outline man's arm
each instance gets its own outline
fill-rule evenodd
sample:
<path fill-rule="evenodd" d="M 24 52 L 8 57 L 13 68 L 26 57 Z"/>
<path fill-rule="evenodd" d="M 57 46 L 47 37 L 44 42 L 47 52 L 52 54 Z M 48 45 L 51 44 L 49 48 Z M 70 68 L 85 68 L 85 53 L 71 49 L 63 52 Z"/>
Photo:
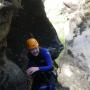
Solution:
<path fill-rule="evenodd" d="M 44 48 L 43 48 L 41 52 L 41 53 L 45 59 L 46 65 L 47 66 L 43 66 L 39 67 L 39 71 L 47 71 L 53 68 L 53 64 L 51 56 L 48 50 Z"/>

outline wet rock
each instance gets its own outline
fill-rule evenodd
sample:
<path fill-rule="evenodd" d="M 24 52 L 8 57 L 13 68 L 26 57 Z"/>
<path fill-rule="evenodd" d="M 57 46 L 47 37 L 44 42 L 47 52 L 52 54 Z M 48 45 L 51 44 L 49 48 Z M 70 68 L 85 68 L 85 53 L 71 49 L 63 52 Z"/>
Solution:
<path fill-rule="evenodd" d="M 67 55 L 63 58 L 62 57 L 60 64 L 61 62 L 60 66 L 61 64 L 61 70 L 59 74 L 58 72 L 59 76 L 60 77 L 58 77 L 60 81 L 60 84 L 61 82 L 64 87 L 69 87 L 70 89 L 71 90 L 89 90 L 90 86 L 89 87 L 90 81 L 88 79 L 90 76 L 90 74 L 87 72 L 90 72 L 88 67 L 86 67 L 88 66 L 83 63 L 84 62 L 78 61 L 74 58 L 71 58 L 71 56 Z"/>
<path fill-rule="evenodd" d="M 16 0 L 0 0 L 0 90 L 22 90 L 20 89 L 24 90 L 28 90 L 29 89 L 28 86 L 27 81 L 27 77 L 23 71 L 13 62 L 7 58 L 6 54 L 6 50 L 7 46 L 6 37 L 10 29 L 10 25 L 12 20 L 12 16 L 14 11 L 17 10 L 17 6 L 20 7 L 14 2 L 20 3 Z"/>
<path fill-rule="evenodd" d="M 6 57 L 4 57 L 5 61 L 4 59 L 5 63 L 1 68 L 0 66 L 0 90 L 22 90 L 20 89 L 24 90 L 28 90 L 27 79 L 26 77 L 19 67 L 9 60 L 8 61 Z"/>

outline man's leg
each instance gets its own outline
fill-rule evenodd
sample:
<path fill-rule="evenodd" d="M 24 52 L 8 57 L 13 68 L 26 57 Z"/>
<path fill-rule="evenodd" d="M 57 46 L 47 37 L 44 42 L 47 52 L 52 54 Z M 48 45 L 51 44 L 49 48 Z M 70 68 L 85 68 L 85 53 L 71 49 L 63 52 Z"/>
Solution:
<path fill-rule="evenodd" d="M 38 89 L 41 90 L 56 90 L 56 88 L 55 84 L 45 84 L 47 85 L 43 85 Z"/>
<path fill-rule="evenodd" d="M 31 87 L 31 90 L 39 90 L 40 85 L 36 82 L 34 80 Z"/>

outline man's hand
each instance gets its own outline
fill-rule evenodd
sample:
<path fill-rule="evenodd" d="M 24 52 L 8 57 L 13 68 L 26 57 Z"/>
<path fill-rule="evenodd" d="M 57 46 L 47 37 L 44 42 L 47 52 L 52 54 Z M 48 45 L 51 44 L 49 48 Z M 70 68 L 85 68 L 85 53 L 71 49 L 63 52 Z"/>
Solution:
<path fill-rule="evenodd" d="M 31 75 L 35 72 L 39 70 L 39 67 L 31 67 L 27 69 L 26 72 L 28 75 Z"/>

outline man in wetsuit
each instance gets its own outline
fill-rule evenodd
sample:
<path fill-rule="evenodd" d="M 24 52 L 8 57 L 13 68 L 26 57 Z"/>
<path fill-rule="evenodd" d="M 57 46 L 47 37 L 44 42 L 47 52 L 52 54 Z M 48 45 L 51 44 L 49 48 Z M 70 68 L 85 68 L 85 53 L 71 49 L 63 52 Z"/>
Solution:
<path fill-rule="evenodd" d="M 40 47 L 39 44 L 35 38 L 29 38 L 28 40 L 27 38 L 26 44 L 27 42 L 27 47 L 29 52 L 28 53 L 29 62 L 28 67 L 26 73 L 31 76 L 32 76 L 33 80 L 33 81 L 32 85 L 31 90 L 56 90 L 55 87 L 56 89 L 54 81 L 55 79 L 53 72 L 52 73 L 53 68 L 53 64 L 51 56 L 47 49 L 45 48 Z"/>

